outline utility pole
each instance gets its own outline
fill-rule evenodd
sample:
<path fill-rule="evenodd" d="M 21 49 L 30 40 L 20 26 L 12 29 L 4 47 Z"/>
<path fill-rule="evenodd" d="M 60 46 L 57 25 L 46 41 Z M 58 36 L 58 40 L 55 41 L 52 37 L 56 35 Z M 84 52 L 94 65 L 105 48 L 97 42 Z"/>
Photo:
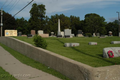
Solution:
<path fill-rule="evenodd" d="M 2 31 L 3 21 L 2 23 L 3 17 L 2 19 L 3 15 L 3 12 L 1 7 L 1 38 L 2 36 Z"/>
<path fill-rule="evenodd" d="M 118 26 L 119 24 L 118 30 L 119 36 L 120 38 L 120 23 L 119 12 L 115 12 L 118 13 Z"/>

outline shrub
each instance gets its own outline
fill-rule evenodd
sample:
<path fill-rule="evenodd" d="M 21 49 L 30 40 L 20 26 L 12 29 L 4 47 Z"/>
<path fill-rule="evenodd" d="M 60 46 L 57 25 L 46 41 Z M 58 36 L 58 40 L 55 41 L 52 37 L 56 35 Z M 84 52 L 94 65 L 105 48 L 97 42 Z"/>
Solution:
<path fill-rule="evenodd" d="M 39 35 L 35 35 L 33 38 L 34 44 L 38 47 L 40 47 L 46 49 L 47 45 L 46 41 L 40 36 Z"/>
<path fill-rule="evenodd" d="M 85 36 L 92 37 L 92 34 L 90 33 L 86 33 Z"/>

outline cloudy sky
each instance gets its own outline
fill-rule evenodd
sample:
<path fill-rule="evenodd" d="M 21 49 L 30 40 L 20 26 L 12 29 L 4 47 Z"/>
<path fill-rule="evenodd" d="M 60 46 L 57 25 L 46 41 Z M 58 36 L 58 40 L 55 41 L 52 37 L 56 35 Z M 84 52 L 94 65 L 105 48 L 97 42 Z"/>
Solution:
<path fill-rule="evenodd" d="M 30 18 L 30 14 L 29 12 L 31 8 L 33 3 L 42 4 L 44 4 L 46 8 L 46 15 L 50 17 L 52 15 L 59 14 L 63 14 L 69 17 L 70 15 L 74 15 L 75 16 L 80 17 L 80 20 L 84 20 L 85 13 L 86 14 L 91 13 L 95 13 L 101 15 L 99 16 L 103 16 L 106 20 L 108 22 L 115 21 L 113 20 L 118 19 L 118 13 L 116 13 L 116 11 L 120 12 L 120 0 L 34 0 L 32 3 L 18 14 L 14 17 L 16 18 L 20 18 L 23 17 L 28 20 Z M 14 15 L 21 9 L 31 1 L 33 0 L 0 0 L 0 8 L 3 8 L 4 11 L 10 13 L 8 14 Z"/>

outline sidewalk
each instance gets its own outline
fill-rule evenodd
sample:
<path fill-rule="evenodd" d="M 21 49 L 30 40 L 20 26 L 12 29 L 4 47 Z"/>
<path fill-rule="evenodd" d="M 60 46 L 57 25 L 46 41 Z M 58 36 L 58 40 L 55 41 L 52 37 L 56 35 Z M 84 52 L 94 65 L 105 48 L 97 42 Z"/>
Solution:
<path fill-rule="evenodd" d="M 16 79 L 21 80 L 62 80 L 58 78 L 53 76 L 54 75 L 49 74 L 39 70 L 26 65 L 22 63 L 11 55 L 10 53 L 5 50 L 0 46 L 0 66 L 7 72 L 8 72 L 16 78 Z"/>

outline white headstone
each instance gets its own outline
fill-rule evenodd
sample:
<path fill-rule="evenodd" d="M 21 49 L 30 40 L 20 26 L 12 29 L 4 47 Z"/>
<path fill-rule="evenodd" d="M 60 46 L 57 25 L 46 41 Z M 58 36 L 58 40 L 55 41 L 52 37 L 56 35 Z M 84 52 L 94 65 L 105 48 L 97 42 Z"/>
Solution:
<path fill-rule="evenodd" d="M 94 32 L 93 35 L 94 38 L 96 36 Z"/>
<path fill-rule="evenodd" d="M 79 43 L 65 43 L 64 46 L 67 47 L 74 47 L 79 46 Z"/>
<path fill-rule="evenodd" d="M 112 41 L 111 44 L 120 44 L 120 41 Z"/>
<path fill-rule="evenodd" d="M 89 42 L 89 45 L 97 45 L 97 42 Z"/>
<path fill-rule="evenodd" d="M 62 30 L 61 34 L 63 38 L 64 36 L 64 32 Z"/>
<path fill-rule="evenodd" d="M 41 35 L 39 34 L 43 34 L 43 30 L 38 30 L 38 34 Z"/>
<path fill-rule="evenodd" d="M 120 47 L 106 47 L 108 48 L 104 48 L 103 51 L 103 57 L 106 58 L 107 58 L 120 57 Z"/>
<path fill-rule="evenodd" d="M 67 36 L 69 35 L 70 37 L 71 33 L 71 29 L 64 29 L 64 35 Z"/>

